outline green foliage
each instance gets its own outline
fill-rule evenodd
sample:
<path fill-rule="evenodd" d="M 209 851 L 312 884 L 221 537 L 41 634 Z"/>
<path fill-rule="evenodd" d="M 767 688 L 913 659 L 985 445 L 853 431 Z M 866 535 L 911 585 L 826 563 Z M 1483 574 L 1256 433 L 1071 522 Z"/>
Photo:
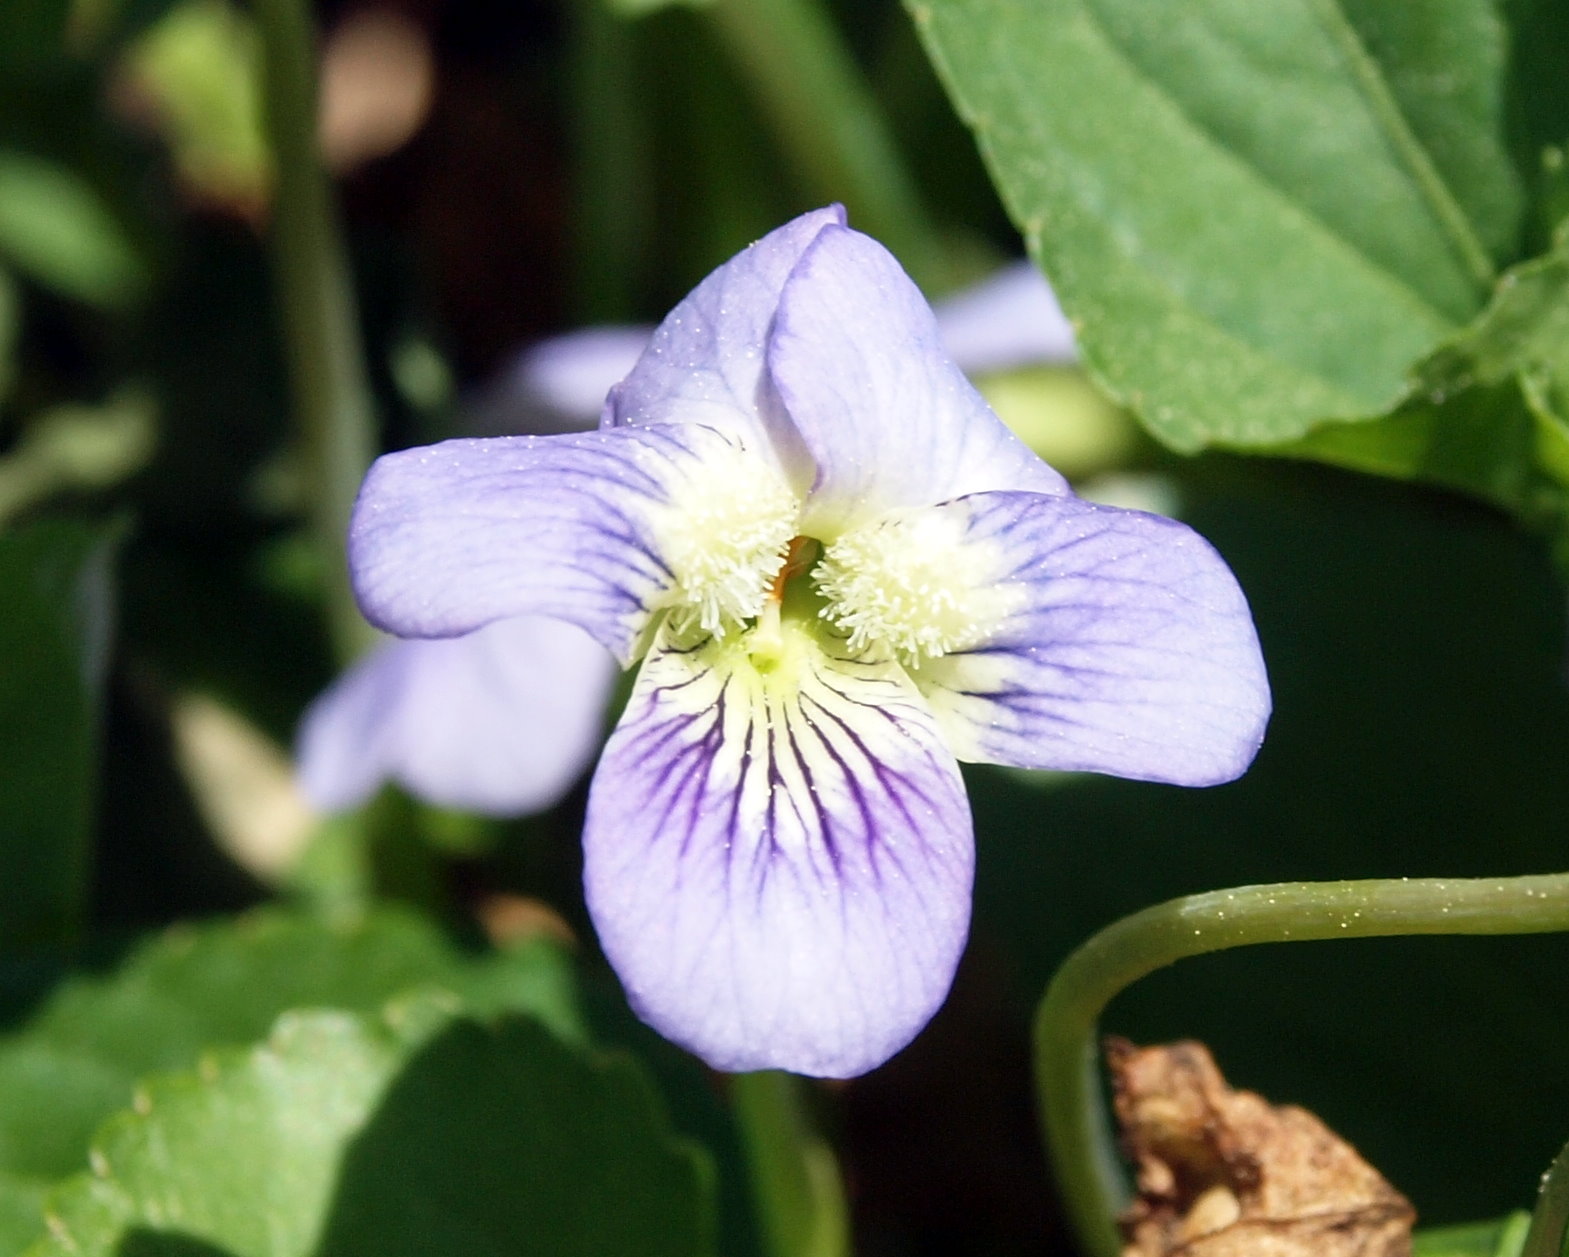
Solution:
<path fill-rule="evenodd" d="M 1569 424 L 1565 424 L 1565 255 L 1556 252 L 1494 277 L 1556 220 L 1563 160 L 1540 84 L 1548 56 L 1531 39 L 1559 48 L 1562 25 L 1541 6 L 1516 4 L 1506 16 L 1487 0 L 1453 0 L 1415 6 L 1396 0 L 1300 0 L 1264 7 L 1226 0 L 1205 0 L 1180 21 L 1135 0 L 1052 0 L 1029 6 L 994 0 L 911 0 L 910 8 L 961 112 L 973 128 L 1013 216 L 1078 322 L 1086 364 L 1165 443 L 1188 452 L 1210 444 L 1279 451 L 1466 490 L 1556 529 L 1569 481 Z"/>
<path fill-rule="evenodd" d="M 142 293 L 147 281 L 146 267 L 118 222 L 96 192 L 79 176 L 64 166 L 17 151 L 0 150 L 0 256 L 39 282 L 63 294 L 91 304 L 110 306 L 121 305 Z"/>
<path fill-rule="evenodd" d="M 259 70 L 260 49 L 251 17 L 223 0 L 189 0 L 173 8 L 137 40 L 130 53 L 131 65 L 167 120 L 170 147 L 185 181 L 215 199 L 246 204 L 262 202 L 273 171 L 260 119 Z"/>
<path fill-rule="evenodd" d="M 0 658 L 0 727 L 5 730 L 5 752 L 0 757 L 0 947 L 30 947 L 58 942 L 75 933 L 84 903 L 96 776 L 98 704 L 110 631 L 111 597 L 108 568 L 114 533 L 85 524 L 49 521 L 0 534 Z"/>
<path fill-rule="evenodd" d="M 0 526 L 59 494 L 74 491 L 92 491 L 111 487 L 143 467 L 153 453 L 155 420 L 150 399 L 139 390 L 127 390 L 98 405 L 63 404 L 32 417 L 15 447 L 0 459 Z"/>
<path fill-rule="evenodd" d="M 0 1171 L 0 1251 L 9 1254 L 21 1252 L 38 1237 L 48 1190 L 48 1183 Z"/>
<path fill-rule="evenodd" d="M 1364 470 L 1450 485 L 1499 504 L 1533 522 L 1561 525 L 1569 480 L 1569 252 L 1561 249 L 1515 268 L 1505 276 L 1492 303 L 1473 324 L 1434 353 L 1417 371 L 1413 398 L 1385 419 L 1353 424 L 1339 423 L 1322 426 L 1285 450 Z"/>
<path fill-rule="evenodd" d="M 1085 359 L 1118 398 L 1132 403 L 1159 436 L 1181 450 L 1219 442 L 1256 447 L 1294 438 L 1323 417 L 1376 414 L 1402 399 L 1408 367 L 1479 310 L 1497 263 L 1510 259 L 1519 227 L 1520 191 L 1500 140 L 1503 32 L 1487 0 L 1450 0 L 1430 6 L 1302 0 L 1267 6 L 1209 0 L 1180 20 L 1134 0 L 1052 0 L 1025 6 L 994 0 L 935 0 L 911 9 L 963 115 L 972 125 L 1013 216 L 1081 325 Z"/>
<path fill-rule="evenodd" d="M 595 1058 L 563 1044 L 533 1021 L 511 1018 L 491 1027 L 456 1018 L 442 1001 L 424 999 L 392 1005 L 381 1018 L 330 1012 L 287 1014 L 260 1047 L 205 1055 L 195 1073 L 154 1080 L 138 1090 L 134 1110 L 114 1119 L 95 1140 L 91 1171 L 67 1184 L 52 1200 L 50 1234 L 31 1254 L 175 1254 L 202 1252 L 254 1257 L 320 1254 L 553 1253 L 566 1257 L 638 1252 L 657 1257 L 698 1257 L 712 1251 L 706 1168 L 693 1150 L 674 1141 L 644 1077 L 628 1060 Z"/>
<path fill-rule="evenodd" d="M 1516 1213 L 1497 1221 L 1470 1224 L 1419 1231 L 1413 1236 L 1412 1257 L 1518 1257 L 1529 1223 L 1529 1214 Z"/>
<path fill-rule="evenodd" d="M 237 920 L 172 930 L 140 947 L 111 976 L 70 980 L 0 1050 L 0 1253 L 13 1253 L 39 1231 L 36 1213 L 30 1227 L 5 1228 L 6 1217 L 23 1217 L 36 1191 L 8 1199 L 5 1184 L 43 1184 L 83 1168 L 90 1135 L 108 1114 L 129 1103 L 137 1079 L 155 1072 L 187 1067 L 204 1049 L 258 1040 L 282 1011 L 303 1006 L 366 1011 L 411 988 L 438 986 L 478 1013 L 525 1010 L 568 1040 L 582 1037 L 568 961 L 554 945 L 538 941 L 485 958 L 466 956 L 420 918 L 385 909 L 368 916 L 323 921 L 276 911 L 259 912 Z"/>

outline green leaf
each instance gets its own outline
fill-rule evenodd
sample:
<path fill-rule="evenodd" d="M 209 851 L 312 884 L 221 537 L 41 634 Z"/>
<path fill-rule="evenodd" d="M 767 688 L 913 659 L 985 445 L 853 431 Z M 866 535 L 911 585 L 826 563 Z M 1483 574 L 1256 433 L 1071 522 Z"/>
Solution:
<path fill-rule="evenodd" d="M 1479 311 L 1498 266 L 1514 258 L 1521 217 L 1520 185 L 1503 143 L 1505 32 L 1490 0 L 1279 0 L 1196 0 L 1177 19 L 1142 0 L 909 0 L 912 15 L 961 115 L 973 129 L 1006 203 L 1078 325 L 1087 366 L 1165 442 L 1184 451 L 1215 443 L 1254 448 L 1299 437 L 1319 420 L 1380 414 L 1406 397 L 1408 370 Z"/>
<path fill-rule="evenodd" d="M 251 16 L 224 0 L 188 0 L 173 7 L 128 48 L 127 63 L 139 86 L 158 108 L 173 157 L 184 180 L 203 195 L 248 206 L 264 203 L 270 190 L 273 164 L 261 123 L 260 45 Z"/>
<path fill-rule="evenodd" d="M 1468 491 L 1536 521 L 1562 512 L 1569 483 L 1569 249 L 1561 249 L 1513 268 L 1502 279 L 1492 304 L 1466 329 L 1437 350 L 1416 372 L 1416 396 L 1388 417 L 1370 422 L 1326 424 L 1281 451 L 1393 476 L 1427 480 Z"/>
<path fill-rule="evenodd" d="M 370 1010 L 409 988 L 439 986 L 482 1014 L 520 1009 L 540 1018 L 565 1039 L 582 1039 L 570 960 L 554 945 L 542 939 L 484 957 L 462 954 L 421 918 L 386 909 L 373 915 L 326 921 L 271 910 L 199 928 L 177 927 L 142 946 L 110 977 L 76 979 L 63 986 L 18 1034 L 0 1044 L 0 1172 L 47 1183 L 83 1168 L 90 1135 L 109 1114 L 129 1103 L 137 1077 L 187 1066 L 210 1046 L 257 1041 L 283 1009 L 308 1005 Z M 4 1242 L 9 1231 L 0 1225 L 0 1254 L 16 1253 L 21 1246 Z M 35 1216 L 24 1240 L 36 1236 L 42 1219 Z"/>
<path fill-rule="evenodd" d="M 200 1252 L 245 1257 L 464 1253 L 472 1257 L 537 1251 L 567 1257 L 622 1253 L 685 1257 L 713 1252 L 708 1168 L 693 1149 L 674 1139 L 645 1077 L 625 1058 L 600 1058 L 570 1047 L 530 1020 L 514 1019 L 490 1027 L 455 1019 L 429 999 L 395 1005 L 381 1018 L 330 1012 L 285 1014 L 263 1046 L 207 1056 L 195 1073 L 155 1080 L 139 1090 L 134 1111 L 114 1118 L 94 1142 L 93 1171 L 64 1185 L 50 1207 L 50 1235 L 30 1250 L 35 1257 L 127 1253 L 163 1257 Z"/>
<path fill-rule="evenodd" d="M 38 1237 L 49 1187 L 48 1183 L 0 1171 L 0 1252 L 12 1253 L 21 1252 Z"/>
<path fill-rule="evenodd" d="M 1419 1231 L 1413 1236 L 1412 1257 L 1518 1257 L 1529 1223 L 1529 1215 L 1519 1212 L 1497 1221 L 1474 1223 Z"/>
<path fill-rule="evenodd" d="M 83 904 L 95 788 L 99 693 L 109 634 L 111 592 L 108 565 L 114 541 L 110 531 L 74 522 L 46 521 L 0 535 L 0 659 L 0 728 L 5 729 L 5 753 L 0 756 L 0 947 L 28 947 L 59 942 L 74 933 Z"/>
<path fill-rule="evenodd" d="M 140 390 L 127 387 L 97 405 L 61 404 L 31 418 L 17 443 L 0 458 L 0 527 L 58 494 L 98 490 L 111 486 L 141 469 L 151 456 L 155 442 L 155 411 L 152 399 Z"/>
<path fill-rule="evenodd" d="M 40 283 L 70 297 L 95 305 L 118 306 L 134 298 L 147 286 L 146 268 L 119 224 L 91 186 L 65 167 L 15 150 L 0 150 L 0 255 Z"/>

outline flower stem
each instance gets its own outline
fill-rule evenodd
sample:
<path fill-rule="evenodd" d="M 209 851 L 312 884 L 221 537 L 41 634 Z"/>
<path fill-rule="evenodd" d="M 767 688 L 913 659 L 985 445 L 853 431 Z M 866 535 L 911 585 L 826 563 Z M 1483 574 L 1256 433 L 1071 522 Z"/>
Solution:
<path fill-rule="evenodd" d="M 920 284 L 939 289 L 947 285 L 943 250 L 874 95 L 821 0 L 716 0 L 706 8 L 718 35 L 744 73 L 783 147 L 816 200 L 844 200 L 856 226 L 884 242 Z"/>
<path fill-rule="evenodd" d="M 1561 1257 L 1569 1234 L 1569 1144 L 1557 1156 L 1544 1177 L 1536 1206 L 1519 1257 Z"/>
<path fill-rule="evenodd" d="M 1569 930 L 1569 873 L 1500 879 L 1400 879 L 1249 886 L 1174 899 L 1126 917 L 1094 935 L 1067 958 L 1051 982 L 1036 1014 L 1034 1047 L 1038 1101 L 1049 1150 L 1070 1219 L 1089 1257 L 1115 1257 L 1120 1250 L 1114 1219 L 1126 1200 L 1125 1181 L 1101 1099 L 1097 1052 L 1097 1020 L 1110 1001 L 1133 981 L 1183 958 L 1257 943 L 1407 935 L 1508 935 Z"/>
<path fill-rule="evenodd" d="M 773 1257 L 846 1257 L 850 1250 L 846 1209 L 836 1158 L 827 1143 L 814 1132 L 802 1106 L 801 1081 L 787 1073 L 771 1071 L 735 1075 L 731 1080 L 732 1105 L 749 1157 L 754 1197 L 767 1251 Z"/>
<path fill-rule="evenodd" d="M 257 0 L 255 6 L 264 52 L 262 88 L 265 123 L 276 171 L 272 229 L 274 279 L 290 376 L 297 431 L 308 466 L 312 520 L 323 567 L 329 628 L 338 657 L 347 662 L 374 638 L 354 603 L 346 564 L 345 543 L 349 516 L 359 484 L 375 451 L 374 419 L 349 271 L 335 217 L 331 189 L 318 152 L 314 40 L 307 0 Z"/>

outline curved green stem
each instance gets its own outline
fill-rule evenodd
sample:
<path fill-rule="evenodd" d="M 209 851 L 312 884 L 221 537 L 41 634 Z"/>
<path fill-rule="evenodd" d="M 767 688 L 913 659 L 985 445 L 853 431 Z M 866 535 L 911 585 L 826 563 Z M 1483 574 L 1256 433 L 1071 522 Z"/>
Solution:
<path fill-rule="evenodd" d="M 856 226 L 881 240 L 921 284 L 941 289 L 947 281 L 940 243 L 874 96 L 821 0 L 714 0 L 705 10 L 720 38 L 743 71 L 780 142 L 815 199 L 845 201 Z"/>
<path fill-rule="evenodd" d="M 1562 1257 L 1569 1237 L 1569 1144 L 1559 1153 L 1544 1177 L 1536 1206 L 1519 1257 Z"/>
<path fill-rule="evenodd" d="M 846 1257 L 850 1250 L 846 1207 L 837 1161 L 831 1148 L 814 1130 L 802 1107 L 801 1080 L 787 1073 L 770 1071 L 735 1075 L 731 1080 L 732 1106 L 747 1150 L 759 1222 L 765 1235 L 765 1250 L 773 1257 Z"/>
<path fill-rule="evenodd" d="M 1508 935 L 1569 930 L 1569 873 L 1501 879 L 1400 879 L 1251 886 L 1179 898 L 1138 912 L 1100 931 L 1068 957 L 1054 977 L 1038 1009 L 1035 1024 L 1035 1060 L 1038 1101 L 1049 1150 L 1069 1217 L 1088 1255 L 1114 1257 L 1120 1250 L 1114 1221 L 1126 1198 L 1125 1182 L 1101 1099 L 1096 1040 L 1098 1019 L 1109 1002 L 1133 981 L 1183 958 L 1258 943 L 1406 935 Z"/>
<path fill-rule="evenodd" d="M 299 436 L 309 466 L 312 520 L 323 565 L 330 630 L 339 656 L 345 662 L 375 638 L 359 613 L 349 584 L 345 548 L 349 515 L 361 480 L 375 452 L 375 429 L 349 269 L 335 219 L 332 194 L 317 146 L 314 36 L 306 0 L 258 0 L 254 7 L 262 36 L 264 117 L 276 171 L 272 232 L 275 279 Z"/>

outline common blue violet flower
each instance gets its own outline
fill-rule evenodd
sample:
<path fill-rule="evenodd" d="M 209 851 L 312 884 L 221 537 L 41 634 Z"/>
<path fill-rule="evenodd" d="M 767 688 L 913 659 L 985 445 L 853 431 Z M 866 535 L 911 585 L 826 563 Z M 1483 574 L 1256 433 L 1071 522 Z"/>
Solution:
<path fill-rule="evenodd" d="M 606 953 L 641 1017 L 718 1068 L 853 1077 L 907 1044 L 944 998 L 967 933 L 974 842 L 958 759 L 1204 785 L 1233 779 L 1252 761 L 1269 711 L 1268 686 L 1246 602 L 1225 563 L 1193 532 L 1172 520 L 1086 503 L 1002 425 L 940 348 L 930 309 L 891 256 L 830 207 L 793 220 L 715 271 L 666 318 L 630 375 L 612 391 L 597 433 L 452 441 L 382 457 L 365 480 L 350 531 L 350 561 L 362 607 L 373 623 L 402 636 L 447 637 L 527 613 L 578 625 L 640 674 L 591 784 L 584 837 L 586 898 Z"/>
<path fill-rule="evenodd" d="M 451 639 L 388 639 L 353 665 L 310 705 L 297 740 L 298 780 L 307 800 L 324 812 L 360 807 L 390 778 L 426 802 L 490 816 L 524 815 L 555 805 L 598 752 L 602 718 L 614 681 L 613 659 L 581 631 L 560 621 L 524 616 Z M 468 404 L 465 421 L 475 435 L 581 431 L 593 427 L 609 389 L 632 369 L 651 339 L 652 327 L 603 325 L 552 336 L 525 349 L 492 387 Z M 1032 364 L 1074 361 L 1073 331 L 1040 270 L 1022 260 L 937 303 L 933 310 L 944 349 L 967 375 Z"/>

